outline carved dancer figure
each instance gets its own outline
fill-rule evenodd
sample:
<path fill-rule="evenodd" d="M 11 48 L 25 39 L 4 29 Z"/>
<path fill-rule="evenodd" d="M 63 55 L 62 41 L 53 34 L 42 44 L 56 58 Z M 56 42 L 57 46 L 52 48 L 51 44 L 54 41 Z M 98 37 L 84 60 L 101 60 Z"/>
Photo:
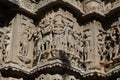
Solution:
<path fill-rule="evenodd" d="M 120 31 L 119 33 L 117 28 L 112 28 L 111 30 L 111 34 L 110 34 L 112 42 L 114 42 L 112 44 L 113 50 L 112 54 L 111 59 L 116 56 L 117 56 L 119 49 L 119 35 Z"/>

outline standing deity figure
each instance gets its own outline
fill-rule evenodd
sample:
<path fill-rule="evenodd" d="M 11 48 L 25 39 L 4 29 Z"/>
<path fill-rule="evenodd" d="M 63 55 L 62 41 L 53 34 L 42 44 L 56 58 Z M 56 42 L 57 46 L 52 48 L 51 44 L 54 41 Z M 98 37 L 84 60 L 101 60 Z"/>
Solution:
<path fill-rule="evenodd" d="M 74 41 L 73 32 L 69 30 L 68 33 L 68 40 L 67 38 L 68 42 L 67 40 L 68 44 L 67 42 L 68 50 L 69 52 L 70 50 L 70 53 L 74 54 L 75 42 Z"/>
<path fill-rule="evenodd" d="M 83 55 L 84 53 L 83 58 L 85 60 L 89 60 L 89 56 L 91 51 L 90 45 L 91 46 L 90 42 L 91 38 L 90 31 L 88 30 L 84 32 L 84 36 L 83 47 L 84 47 L 83 50 Z"/>
<path fill-rule="evenodd" d="M 97 45 L 98 51 L 99 56 L 100 54 L 100 60 L 103 60 L 103 56 L 105 52 L 106 48 L 105 47 L 105 41 L 104 32 L 103 31 L 99 31 L 99 34 L 97 35 L 98 43 L 98 47 Z"/>
<path fill-rule="evenodd" d="M 65 34 L 64 30 L 65 32 L 65 26 L 63 21 L 63 17 L 60 15 L 56 16 L 55 15 L 53 22 L 54 26 L 53 27 L 53 48 L 58 49 L 59 49 L 63 48 L 62 44 L 64 43 Z"/>
<path fill-rule="evenodd" d="M 22 38 L 20 42 L 20 48 L 19 55 L 18 56 L 21 61 L 25 64 L 29 64 L 31 61 L 32 60 L 28 58 L 29 42 L 30 41 L 31 41 L 33 33 L 32 35 L 32 28 L 30 27 L 26 27 L 25 26 L 24 31 L 22 35 Z"/>
<path fill-rule="evenodd" d="M 20 42 L 20 48 L 21 46 L 20 54 L 24 56 L 27 56 L 28 50 L 28 42 L 30 38 L 30 35 L 29 28 L 27 29 L 26 27 L 25 30 L 23 33 L 22 38 Z"/>

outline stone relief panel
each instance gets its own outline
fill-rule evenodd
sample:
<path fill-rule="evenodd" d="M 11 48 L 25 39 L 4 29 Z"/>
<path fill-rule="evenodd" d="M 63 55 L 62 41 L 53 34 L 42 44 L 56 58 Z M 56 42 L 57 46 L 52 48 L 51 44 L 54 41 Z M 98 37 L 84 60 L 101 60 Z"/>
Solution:
<path fill-rule="evenodd" d="M 73 16 L 72 14 L 68 12 L 61 9 L 59 9 L 59 10 L 55 12 L 56 11 L 52 11 L 46 14 L 44 18 L 43 17 L 39 23 L 39 27 L 38 25 L 37 30 L 39 29 L 41 29 L 37 32 L 40 33 L 40 37 L 39 35 L 38 38 L 40 40 L 36 40 L 36 42 L 35 51 L 39 51 L 40 52 L 36 53 L 40 55 L 38 56 L 42 58 L 38 60 L 39 63 L 39 60 L 43 61 L 55 59 L 63 59 L 63 58 L 67 60 L 71 60 L 72 62 L 72 59 L 74 63 L 76 63 L 75 61 L 79 62 L 80 59 L 81 61 L 83 57 L 82 50 L 83 52 L 82 43 L 83 45 L 82 40 L 82 33 L 81 35 L 82 31 L 81 28 L 77 22 L 77 21 Z M 72 57 L 69 57 L 70 56 Z"/>
<path fill-rule="evenodd" d="M 119 46 L 120 48 L 119 44 L 120 46 L 120 39 L 119 41 L 120 37 L 119 38 L 120 34 L 120 28 L 119 23 L 120 25 L 119 21 L 120 22 L 119 18 L 118 21 L 114 22 L 111 26 L 106 32 L 105 44 L 106 48 L 106 58 L 107 64 L 105 64 L 109 67 L 113 67 L 111 65 L 115 66 L 113 65 L 118 64 L 119 60 L 120 62 L 119 56 L 120 58 L 120 51 Z"/>
<path fill-rule="evenodd" d="M 43 17 L 39 23 L 39 25 L 37 28 L 36 35 L 35 39 L 36 39 L 34 47 L 35 54 L 37 54 L 36 61 L 36 63 L 46 62 L 52 60 L 58 59 L 63 60 L 63 59 L 69 61 L 69 64 L 73 66 L 81 67 L 80 63 L 81 64 L 85 64 L 85 66 L 90 68 L 97 65 L 97 67 L 101 65 L 96 62 L 98 61 L 93 61 L 98 59 L 99 61 L 104 62 L 108 56 L 106 54 L 107 49 L 106 48 L 107 46 L 105 45 L 106 33 L 103 28 L 99 21 L 95 21 L 90 22 L 85 25 L 80 26 L 77 21 L 70 12 L 60 9 L 56 11 L 52 11 L 48 13 Z M 93 58 L 93 56 L 97 56 L 97 58 Z M 94 64 L 96 65 L 93 65 Z"/>
<path fill-rule="evenodd" d="M 95 58 L 92 57 L 94 56 L 98 57 L 95 59 L 99 59 L 101 63 L 112 62 L 117 61 L 115 60 L 119 58 L 120 49 L 119 51 L 119 36 L 120 32 L 119 21 L 113 23 L 109 29 L 105 31 L 99 21 L 94 21 L 90 22 L 85 25 L 80 25 L 70 12 L 62 10 L 63 9 L 59 9 L 56 11 L 51 11 L 48 13 L 40 20 L 39 25 L 35 27 L 33 20 L 23 15 L 22 14 L 20 19 L 21 19 L 20 23 L 21 25 L 19 45 L 19 51 L 17 54 L 17 58 L 21 66 L 29 68 L 32 68 L 34 64 L 34 66 L 39 65 L 42 61 L 42 63 L 53 60 L 58 59 L 62 61 L 62 60 L 69 61 L 70 66 L 74 66 L 81 67 L 81 64 L 89 64 L 92 62 L 94 63 Z M 0 43 L 1 41 L 0 47 L 1 57 L 1 61 L 6 62 L 8 62 L 10 58 L 9 59 L 10 46 L 12 34 L 12 27 L 14 22 L 14 18 L 7 27 L 0 28 Z M 84 66 L 88 67 L 88 65 Z"/>
<path fill-rule="evenodd" d="M 12 27 L 14 20 L 15 19 L 11 20 L 11 21 L 8 26 L 3 26 L 5 27 L 0 28 L 0 54 L 1 52 L 0 58 L 1 58 L 0 62 L 2 63 L 6 63 L 10 61 L 10 49 L 11 45 L 12 31 Z"/>
<path fill-rule="evenodd" d="M 23 15 L 21 15 L 21 29 L 20 34 L 21 34 L 20 38 L 21 36 L 19 46 L 20 46 L 19 49 L 19 53 L 17 55 L 18 58 L 21 63 L 21 65 L 25 67 L 25 66 L 30 67 L 32 67 L 33 59 L 33 52 L 34 44 L 33 43 L 35 35 L 35 27 L 33 23 L 33 20 Z"/>
<path fill-rule="evenodd" d="M 87 69 L 91 69 L 92 71 L 93 67 L 97 69 L 98 69 L 102 68 L 99 66 L 101 66 L 100 62 L 101 62 L 104 56 L 105 52 L 105 33 L 104 28 L 103 28 L 101 23 L 98 21 L 94 20 L 90 22 L 83 26 L 83 31 L 82 36 L 83 34 L 82 42 L 83 54 L 82 52 L 83 56 L 83 61 L 85 65 L 86 70 Z"/>

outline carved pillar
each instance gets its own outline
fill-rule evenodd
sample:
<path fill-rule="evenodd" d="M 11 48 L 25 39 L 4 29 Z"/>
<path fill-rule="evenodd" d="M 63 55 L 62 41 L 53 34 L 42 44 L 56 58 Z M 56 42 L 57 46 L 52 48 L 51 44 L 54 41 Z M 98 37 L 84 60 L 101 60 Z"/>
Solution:
<path fill-rule="evenodd" d="M 21 18 L 20 14 L 17 14 L 14 18 L 14 22 L 12 26 L 13 27 L 12 34 L 12 39 L 11 46 L 10 55 L 11 53 L 10 57 L 12 62 L 18 62 L 17 58 L 17 54 L 19 50 L 19 43 L 20 37 L 21 23 Z"/>
<path fill-rule="evenodd" d="M 99 45 L 98 41 L 98 37 L 97 37 L 99 33 L 99 31 L 101 27 L 101 26 L 98 21 L 93 21 L 93 30 L 94 34 L 93 32 L 94 39 L 93 43 L 94 41 L 93 45 L 94 43 L 93 47 L 94 45 L 93 51 L 94 49 L 94 66 L 96 69 L 100 69 L 101 68 L 100 65 L 100 56 L 98 52 L 98 46 L 99 48 L 98 43 Z M 102 55 L 102 52 L 101 53 Z"/>
<path fill-rule="evenodd" d="M 19 14 L 18 13 L 14 19 L 14 22 L 12 26 L 13 27 L 12 34 L 12 39 L 11 46 L 10 55 L 11 61 L 15 63 L 19 63 L 19 65 L 23 65 L 29 67 L 27 66 L 31 67 L 32 66 L 33 54 L 33 48 L 34 46 L 32 37 L 34 29 L 33 21 L 29 18 L 26 17 L 26 16 Z M 27 64 L 27 65 L 24 64 L 28 63 Z"/>

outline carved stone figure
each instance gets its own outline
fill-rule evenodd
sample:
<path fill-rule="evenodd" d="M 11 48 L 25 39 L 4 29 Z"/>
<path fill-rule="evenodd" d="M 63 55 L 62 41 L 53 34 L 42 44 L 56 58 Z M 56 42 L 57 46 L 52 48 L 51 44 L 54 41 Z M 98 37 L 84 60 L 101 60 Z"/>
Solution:
<path fill-rule="evenodd" d="M 54 25 L 53 30 L 54 33 L 59 34 L 63 33 L 65 30 L 65 25 L 63 21 L 64 20 L 62 16 L 60 15 L 56 16 L 55 15 L 53 22 Z"/>
<path fill-rule="evenodd" d="M 34 38 L 33 42 L 34 40 L 34 44 L 35 48 L 34 46 L 34 52 L 39 54 L 41 50 L 41 46 L 42 38 L 42 34 L 39 28 L 37 31 L 33 33 L 33 38 Z"/>
<path fill-rule="evenodd" d="M 70 51 L 70 53 L 74 54 L 75 45 L 74 41 L 73 32 L 72 31 L 68 31 L 68 40 L 67 44 L 68 48 L 68 51 Z"/>
<path fill-rule="evenodd" d="M 48 18 L 46 18 L 42 19 L 42 20 L 39 24 L 40 28 L 43 28 L 41 30 L 43 34 L 48 33 L 51 31 L 52 27 L 52 20 L 48 15 Z"/>
<path fill-rule="evenodd" d="M 113 52 L 111 53 L 113 53 L 111 58 L 112 58 L 118 55 L 119 47 L 119 41 L 120 43 L 119 38 L 120 34 L 119 36 L 120 32 L 117 31 L 119 31 L 118 28 L 112 28 L 111 32 L 111 36 L 110 34 L 113 44 L 112 43 L 113 47 Z"/>
<path fill-rule="evenodd" d="M 89 54 L 90 56 L 91 48 L 90 49 L 91 44 L 90 40 L 91 40 L 90 30 L 89 29 L 85 31 L 84 34 L 84 39 L 83 43 L 84 49 L 83 47 L 84 60 L 89 60 L 89 56 L 88 58 Z"/>
<path fill-rule="evenodd" d="M 33 33 L 32 32 L 32 28 L 30 27 L 26 27 L 24 32 L 23 32 L 21 41 L 20 42 L 20 51 L 18 56 L 20 60 L 21 61 L 26 64 L 29 64 L 31 61 L 32 60 L 27 57 L 28 55 L 29 46 L 29 42 L 31 39 Z"/>
<path fill-rule="evenodd" d="M 3 29 L 1 27 L 0 32 L 0 53 L 2 53 L 5 51 L 4 40 L 4 33 L 5 33 Z M 1 57 L 0 62 L 4 61 L 1 59 L 3 59 L 2 54 L 0 54 L 0 59 Z"/>
<path fill-rule="evenodd" d="M 104 59 L 108 59 L 106 60 L 110 61 L 112 57 L 113 46 L 112 48 L 111 34 L 110 31 L 108 31 L 105 38 L 105 44 L 106 50 L 104 54 Z"/>
<path fill-rule="evenodd" d="M 2 50 L 3 57 L 3 61 L 6 62 L 8 61 L 8 55 L 10 48 L 10 43 L 11 31 L 10 33 L 11 29 L 10 27 L 5 27 L 5 32 L 3 42 L 3 52 Z"/>
<path fill-rule="evenodd" d="M 103 57 L 106 49 L 105 44 L 105 36 L 104 31 L 99 30 L 97 37 L 98 41 L 98 47 L 97 45 L 99 56 L 100 54 L 100 60 L 103 60 Z"/>

